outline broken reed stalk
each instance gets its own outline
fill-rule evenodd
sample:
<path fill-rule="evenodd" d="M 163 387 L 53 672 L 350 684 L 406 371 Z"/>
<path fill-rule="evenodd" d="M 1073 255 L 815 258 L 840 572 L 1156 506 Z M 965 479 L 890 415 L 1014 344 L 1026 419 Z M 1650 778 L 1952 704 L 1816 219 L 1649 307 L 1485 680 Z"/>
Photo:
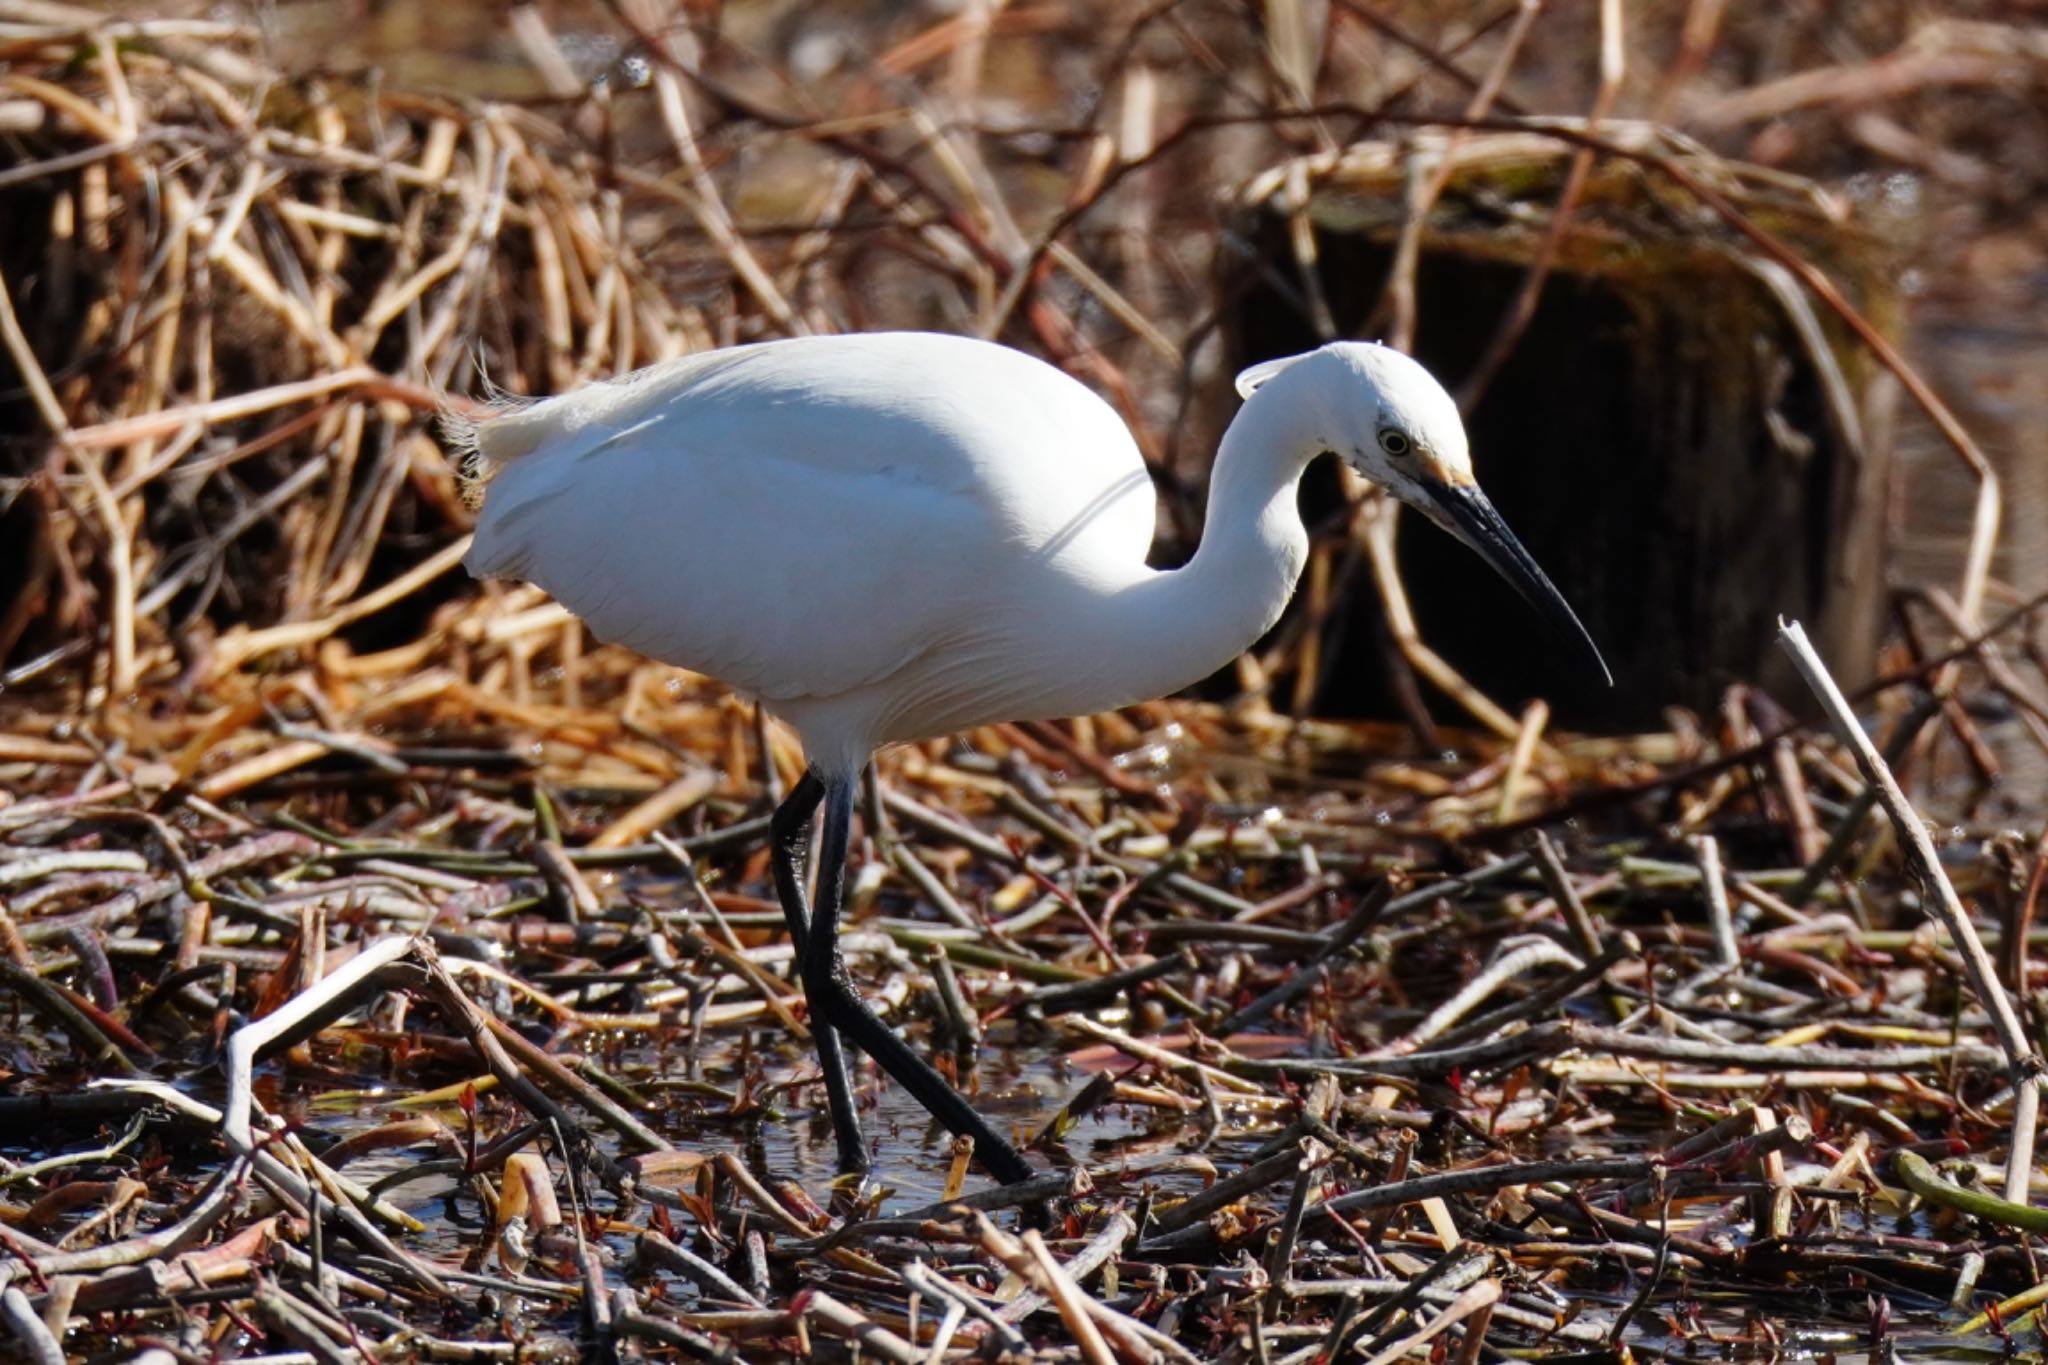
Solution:
<path fill-rule="evenodd" d="M 1944 868 L 1926 825 L 1911 804 L 1797 621 L 1781 623 L 1780 642 L 1817 698 L 1839 740 L 1851 751 L 1866 782 L 1870 784 L 1896 831 L 1923 888 L 1927 913 L 1949 933 L 1972 989 L 1990 1017 L 1993 1033 L 2006 1059 L 2014 1092 L 2014 1121 L 2006 1172 L 2006 1198 L 2019 1204 L 2029 1201 L 2044 1062 L 2027 1036 L 2011 998 L 1999 980 L 1996 968 Z"/>

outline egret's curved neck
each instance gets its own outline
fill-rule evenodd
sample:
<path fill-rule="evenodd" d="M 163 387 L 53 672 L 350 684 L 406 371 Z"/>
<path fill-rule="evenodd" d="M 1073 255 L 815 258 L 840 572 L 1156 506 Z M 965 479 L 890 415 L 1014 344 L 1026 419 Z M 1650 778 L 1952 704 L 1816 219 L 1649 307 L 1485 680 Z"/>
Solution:
<path fill-rule="evenodd" d="M 1288 395 L 1262 389 L 1246 402 L 1226 432 L 1214 463 L 1203 536 L 1194 559 L 1178 570 L 1148 573 L 1117 595 L 1111 609 L 1121 620 L 1105 638 L 1130 642 L 1129 648 L 1147 656 L 1133 698 L 1163 696 L 1204 678 L 1236 657 L 1277 621 L 1293 591 L 1306 559 L 1309 541 L 1298 511 L 1297 490 L 1303 471 L 1324 446 L 1301 418 L 1304 406 L 1287 401 Z M 1271 382 L 1271 388 L 1294 387 L 1285 373 Z"/>

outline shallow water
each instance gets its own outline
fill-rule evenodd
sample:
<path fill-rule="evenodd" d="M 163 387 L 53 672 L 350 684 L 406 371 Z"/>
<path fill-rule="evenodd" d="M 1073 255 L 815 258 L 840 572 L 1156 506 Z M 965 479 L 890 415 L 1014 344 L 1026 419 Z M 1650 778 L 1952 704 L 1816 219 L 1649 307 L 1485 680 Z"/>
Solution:
<path fill-rule="evenodd" d="M 711 1154 L 735 1150 L 763 1180 L 794 1180 L 822 1204 L 838 1178 L 836 1151 L 815 1061 L 783 1046 L 760 1074 L 776 1112 L 732 1117 L 720 1102 L 663 1085 L 683 1074 L 646 1048 L 606 1063 L 607 1073 L 657 1102 L 652 1112 L 640 1114 L 683 1152 Z M 891 1214 L 939 1200 L 951 1159 L 951 1138 L 908 1093 L 863 1061 L 858 1076 L 864 1135 L 874 1158 L 866 1193 L 879 1196 L 878 1214 Z M 1186 1192 L 1200 1186 L 1199 1175 L 1174 1169 L 1148 1176 L 1147 1169 L 1200 1148 L 1199 1119 L 1135 1104 L 1110 1103 L 1079 1120 L 1052 1154 L 1036 1150 L 1030 1159 L 1043 1170 L 1064 1163 L 1139 1175 L 1160 1192 Z M 986 1056 L 977 1107 L 1021 1144 L 1045 1126 L 1088 1079 L 1040 1046 L 993 1052 Z M 370 1091 L 304 1090 L 295 1105 L 308 1122 L 336 1138 L 421 1109 L 392 1107 L 370 1086 Z M 1221 1167 L 1240 1159 L 1271 1130 L 1263 1114 L 1225 1110 L 1226 1126 L 1202 1152 Z M 451 1184 L 436 1177 L 406 1184 L 393 1200 L 429 1221 L 443 1214 L 417 1206 L 447 1194 Z M 369 1184 L 416 1163 L 416 1152 L 367 1156 L 349 1165 L 350 1175 Z M 733 1086 L 738 1043 L 723 1039 L 707 1053 L 703 1077 L 717 1085 Z M 453 1102 L 432 1110 L 453 1130 L 461 1130 L 463 1117 Z M 993 1183 L 977 1168 L 968 1178 L 969 1191 Z M 394 1084 L 390 1101 L 403 1100 L 406 1088 Z"/>

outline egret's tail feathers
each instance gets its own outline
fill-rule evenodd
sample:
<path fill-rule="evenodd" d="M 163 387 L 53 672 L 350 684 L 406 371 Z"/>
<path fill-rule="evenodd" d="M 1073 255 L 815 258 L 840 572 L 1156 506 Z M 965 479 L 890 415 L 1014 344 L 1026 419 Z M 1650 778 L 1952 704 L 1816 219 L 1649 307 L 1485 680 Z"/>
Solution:
<path fill-rule="evenodd" d="M 521 418 L 537 401 L 512 395 L 492 388 L 482 414 L 460 411 L 444 405 L 439 414 L 439 425 L 443 444 L 453 457 L 460 495 L 471 511 L 481 508 L 486 488 L 508 462 L 534 450 L 543 434 Z"/>

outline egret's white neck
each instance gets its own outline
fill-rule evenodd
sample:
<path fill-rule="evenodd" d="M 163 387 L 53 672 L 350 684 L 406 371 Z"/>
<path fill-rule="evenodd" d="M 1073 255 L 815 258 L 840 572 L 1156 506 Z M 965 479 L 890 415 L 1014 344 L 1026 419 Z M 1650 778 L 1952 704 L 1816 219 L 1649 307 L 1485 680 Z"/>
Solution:
<path fill-rule="evenodd" d="M 1315 406 L 1289 399 L 1309 397 L 1284 373 L 1249 398 L 1225 433 L 1214 463 L 1203 536 L 1194 558 L 1179 570 L 1146 573 L 1115 596 L 1107 607 L 1117 619 L 1102 637 L 1144 658 L 1129 690 L 1132 701 L 1167 695 L 1212 674 L 1250 646 L 1280 618 L 1305 564 L 1309 541 L 1296 504 L 1299 482 L 1308 463 L 1326 447 L 1308 419 Z"/>

